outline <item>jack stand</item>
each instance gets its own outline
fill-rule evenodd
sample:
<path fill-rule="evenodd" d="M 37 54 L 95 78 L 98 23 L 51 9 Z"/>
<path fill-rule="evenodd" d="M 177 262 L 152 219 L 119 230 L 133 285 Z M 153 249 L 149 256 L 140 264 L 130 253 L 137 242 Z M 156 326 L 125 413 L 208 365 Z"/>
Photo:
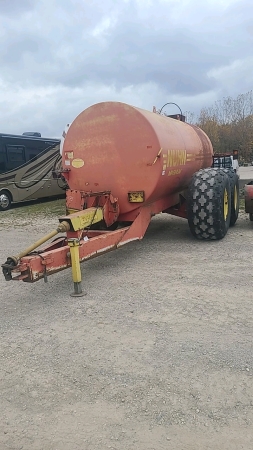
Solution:
<path fill-rule="evenodd" d="M 74 286 L 74 292 L 70 295 L 73 297 L 80 297 L 84 295 L 85 295 L 82 290 L 81 281 L 81 272 L 79 254 L 79 248 L 80 244 L 78 239 L 74 238 L 70 238 L 72 239 L 68 239 L 68 244 L 70 248 L 71 263 L 72 271 L 72 275 Z"/>
<path fill-rule="evenodd" d="M 87 294 L 83 293 L 82 289 L 81 282 L 74 282 L 74 292 L 70 294 L 73 297 L 81 297 Z"/>

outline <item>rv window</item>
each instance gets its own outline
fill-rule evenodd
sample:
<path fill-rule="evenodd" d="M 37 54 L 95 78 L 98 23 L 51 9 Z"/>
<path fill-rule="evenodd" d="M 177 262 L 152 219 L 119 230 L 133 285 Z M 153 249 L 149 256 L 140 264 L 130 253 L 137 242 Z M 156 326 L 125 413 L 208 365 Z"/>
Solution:
<path fill-rule="evenodd" d="M 15 162 L 24 163 L 25 161 L 25 147 L 21 146 L 19 146 L 7 145 L 7 157 L 9 162 Z"/>

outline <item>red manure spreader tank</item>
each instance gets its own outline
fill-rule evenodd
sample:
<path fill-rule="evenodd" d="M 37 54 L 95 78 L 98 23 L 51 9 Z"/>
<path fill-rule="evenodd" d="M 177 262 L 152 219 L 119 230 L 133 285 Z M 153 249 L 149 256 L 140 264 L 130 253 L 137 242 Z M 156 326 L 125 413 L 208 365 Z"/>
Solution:
<path fill-rule="evenodd" d="M 232 171 L 213 167 L 213 147 L 207 135 L 199 128 L 176 119 L 117 102 L 104 102 L 92 106 L 82 112 L 72 123 L 65 138 L 62 153 L 63 170 L 59 175 L 65 178 L 69 187 L 66 193 L 66 216 L 60 217 L 58 227 L 18 255 L 8 257 L 2 268 L 6 280 L 22 280 L 26 282 L 33 282 L 71 266 L 74 285 L 74 295 L 82 295 L 80 262 L 117 248 L 129 242 L 143 238 L 152 217 L 160 212 L 176 215 L 187 219 L 192 233 L 198 239 L 214 240 L 224 238 L 230 225 L 234 225 L 238 217 L 239 203 L 238 176 Z M 43 249 L 33 251 L 59 233 L 65 233 L 47 244 Z"/>

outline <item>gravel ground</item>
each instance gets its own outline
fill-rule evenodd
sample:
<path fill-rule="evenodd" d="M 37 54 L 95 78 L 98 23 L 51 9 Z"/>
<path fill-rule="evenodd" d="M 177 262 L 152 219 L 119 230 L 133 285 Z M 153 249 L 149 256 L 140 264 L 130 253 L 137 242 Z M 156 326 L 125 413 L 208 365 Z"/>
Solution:
<path fill-rule="evenodd" d="M 1 304 L 1 337 L 0 360 L 1 393 L 0 450 L 94 450 L 98 449 L 131 450 L 224 450 L 253 449 L 253 361 L 252 250 L 253 226 L 242 212 L 236 225 L 221 242 L 200 242 L 191 237 L 186 220 L 159 214 L 154 218 L 143 241 L 127 245 L 121 249 L 82 264 L 83 285 L 87 295 L 82 298 L 74 299 L 68 295 L 72 290 L 71 272 L 68 270 L 50 277 L 47 285 L 43 281 L 30 285 L 20 282 L 6 282 L 0 277 Z M 63 207 L 62 201 L 38 205 L 23 206 L 0 214 L 0 236 L 1 262 L 53 228 Z"/>

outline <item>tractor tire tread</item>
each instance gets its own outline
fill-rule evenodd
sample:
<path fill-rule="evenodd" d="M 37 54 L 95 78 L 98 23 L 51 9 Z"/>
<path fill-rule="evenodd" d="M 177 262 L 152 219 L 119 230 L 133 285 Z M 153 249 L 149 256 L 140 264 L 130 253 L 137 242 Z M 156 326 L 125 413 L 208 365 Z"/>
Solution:
<path fill-rule="evenodd" d="M 212 168 L 210 169 L 202 169 L 198 172 L 194 174 L 188 189 L 187 210 L 189 227 L 193 235 L 198 239 L 213 240 L 221 239 L 225 236 L 228 227 L 224 220 L 223 204 L 225 185 L 228 192 L 229 204 L 231 196 L 230 190 L 230 186 L 227 175 L 222 170 Z M 230 205 L 229 207 L 229 222 L 230 220 Z"/>

